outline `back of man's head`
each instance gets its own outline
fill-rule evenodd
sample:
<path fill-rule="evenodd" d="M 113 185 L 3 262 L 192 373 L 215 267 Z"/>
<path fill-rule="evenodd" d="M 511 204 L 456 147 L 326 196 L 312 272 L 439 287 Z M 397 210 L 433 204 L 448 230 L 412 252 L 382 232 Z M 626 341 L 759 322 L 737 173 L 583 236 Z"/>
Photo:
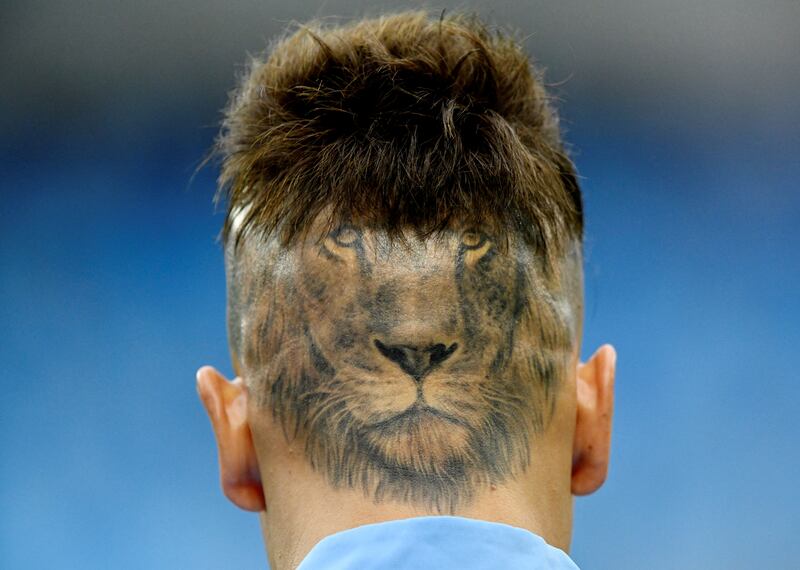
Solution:
<path fill-rule="evenodd" d="M 518 43 L 500 31 L 490 32 L 476 17 L 462 14 L 436 17 L 417 11 L 363 20 L 343 26 L 308 25 L 273 45 L 267 58 L 254 60 L 227 109 L 217 148 L 221 156 L 220 197 L 227 200 L 228 212 L 223 232 L 228 282 L 228 327 L 235 370 L 244 380 L 254 415 L 261 415 L 331 488 L 355 490 L 374 503 L 407 504 L 422 512 L 462 512 L 484 493 L 511 483 L 538 463 L 537 442 L 555 420 L 570 441 L 575 435 L 575 373 L 582 323 L 582 203 L 575 172 L 560 141 L 556 119 L 536 71 Z M 554 420 L 563 398 L 565 419 Z"/>

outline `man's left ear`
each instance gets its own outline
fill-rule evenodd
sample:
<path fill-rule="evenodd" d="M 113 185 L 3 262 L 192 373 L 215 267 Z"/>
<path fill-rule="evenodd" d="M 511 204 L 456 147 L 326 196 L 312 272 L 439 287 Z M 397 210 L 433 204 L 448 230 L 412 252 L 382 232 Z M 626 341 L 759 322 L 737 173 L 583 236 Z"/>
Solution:
<path fill-rule="evenodd" d="M 221 486 L 227 498 L 242 509 L 256 512 L 265 510 L 265 502 L 257 457 L 247 419 L 247 391 L 240 377 L 230 382 L 211 366 L 204 366 L 197 371 L 197 387 L 198 393 L 211 421 L 218 447 Z"/>
<path fill-rule="evenodd" d="M 612 345 L 607 344 L 600 347 L 586 363 L 579 364 L 576 380 L 577 400 L 576 421 L 573 448 L 573 456 L 571 490 L 574 495 L 585 495 L 596 491 L 604 482 L 607 476 L 610 453 L 610 444 L 614 397 L 614 388 L 616 353 Z"/>

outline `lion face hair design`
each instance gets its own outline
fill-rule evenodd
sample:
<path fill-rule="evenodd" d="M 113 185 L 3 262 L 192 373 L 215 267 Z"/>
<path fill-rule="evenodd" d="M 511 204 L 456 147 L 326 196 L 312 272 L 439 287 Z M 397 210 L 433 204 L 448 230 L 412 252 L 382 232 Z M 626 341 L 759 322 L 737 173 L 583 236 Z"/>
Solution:
<path fill-rule="evenodd" d="M 539 264 L 531 250 L 512 240 L 505 249 L 480 230 L 449 231 L 430 239 L 412 238 L 400 245 L 380 231 L 344 224 L 320 239 L 285 248 L 272 241 L 228 263 L 230 337 L 252 395 L 279 421 L 288 440 L 302 440 L 308 461 L 335 487 L 360 488 L 377 501 L 388 499 L 425 504 L 443 513 L 469 501 L 480 487 L 501 483 L 527 467 L 530 460 L 530 439 L 544 428 L 553 409 L 557 385 L 564 374 L 574 348 L 576 317 L 570 303 L 537 268 Z"/>

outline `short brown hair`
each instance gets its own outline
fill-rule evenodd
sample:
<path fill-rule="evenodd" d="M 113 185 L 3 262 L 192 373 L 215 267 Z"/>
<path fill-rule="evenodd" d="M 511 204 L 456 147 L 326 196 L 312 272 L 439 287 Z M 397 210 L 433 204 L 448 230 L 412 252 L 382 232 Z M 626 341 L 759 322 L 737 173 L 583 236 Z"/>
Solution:
<path fill-rule="evenodd" d="M 238 212 L 236 239 L 255 230 L 266 234 L 277 233 L 286 244 L 305 231 L 322 212 L 329 212 L 329 225 L 353 219 L 396 233 L 410 226 L 425 236 L 456 224 L 479 225 L 501 232 L 516 231 L 547 258 L 557 255 L 567 241 L 582 240 L 583 225 L 582 202 L 574 168 L 560 140 L 557 121 L 537 71 L 517 41 L 503 31 L 489 31 L 476 15 L 460 13 L 432 17 L 426 11 L 416 10 L 380 16 L 333 28 L 314 21 L 275 43 L 266 58 L 254 58 L 240 85 L 232 94 L 215 148 L 222 160 L 218 199 L 227 198 L 228 214 L 222 234 L 227 242 Z"/>

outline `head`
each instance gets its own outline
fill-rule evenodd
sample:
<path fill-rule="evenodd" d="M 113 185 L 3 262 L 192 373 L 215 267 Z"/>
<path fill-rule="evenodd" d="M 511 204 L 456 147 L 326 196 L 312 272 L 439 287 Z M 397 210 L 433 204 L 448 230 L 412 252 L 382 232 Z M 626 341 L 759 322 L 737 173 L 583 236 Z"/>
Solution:
<path fill-rule="evenodd" d="M 409 504 L 430 512 L 461 512 L 488 490 L 519 480 L 543 461 L 536 451 L 548 436 L 568 445 L 570 486 L 575 494 L 594 491 L 606 476 L 614 362 L 613 348 L 604 347 L 587 363 L 578 363 L 583 313 L 582 265 L 583 207 L 575 170 L 560 139 L 557 122 L 540 78 L 518 43 L 502 32 L 490 32 L 476 17 L 459 14 L 437 18 L 422 12 L 406 12 L 337 27 L 309 25 L 276 43 L 265 58 L 254 60 L 228 107 L 217 147 L 222 160 L 220 195 L 228 204 L 223 234 L 228 288 L 228 331 L 237 382 L 229 383 L 207 368 L 200 376 L 200 389 L 219 436 L 231 422 L 223 411 L 247 400 L 247 419 L 261 414 L 268 422 L 240 421 L 236 449 L 249 450 L 258 429 L 278 430 L 286 445 L 301 450 L 302 460 L 333 489 L 352 489 L 373 503 Z M 234 461 L 230 481 L 250 482 L 225 490 L 241 506 L 261 511 L 265 505 L 256 454 Z"/>

